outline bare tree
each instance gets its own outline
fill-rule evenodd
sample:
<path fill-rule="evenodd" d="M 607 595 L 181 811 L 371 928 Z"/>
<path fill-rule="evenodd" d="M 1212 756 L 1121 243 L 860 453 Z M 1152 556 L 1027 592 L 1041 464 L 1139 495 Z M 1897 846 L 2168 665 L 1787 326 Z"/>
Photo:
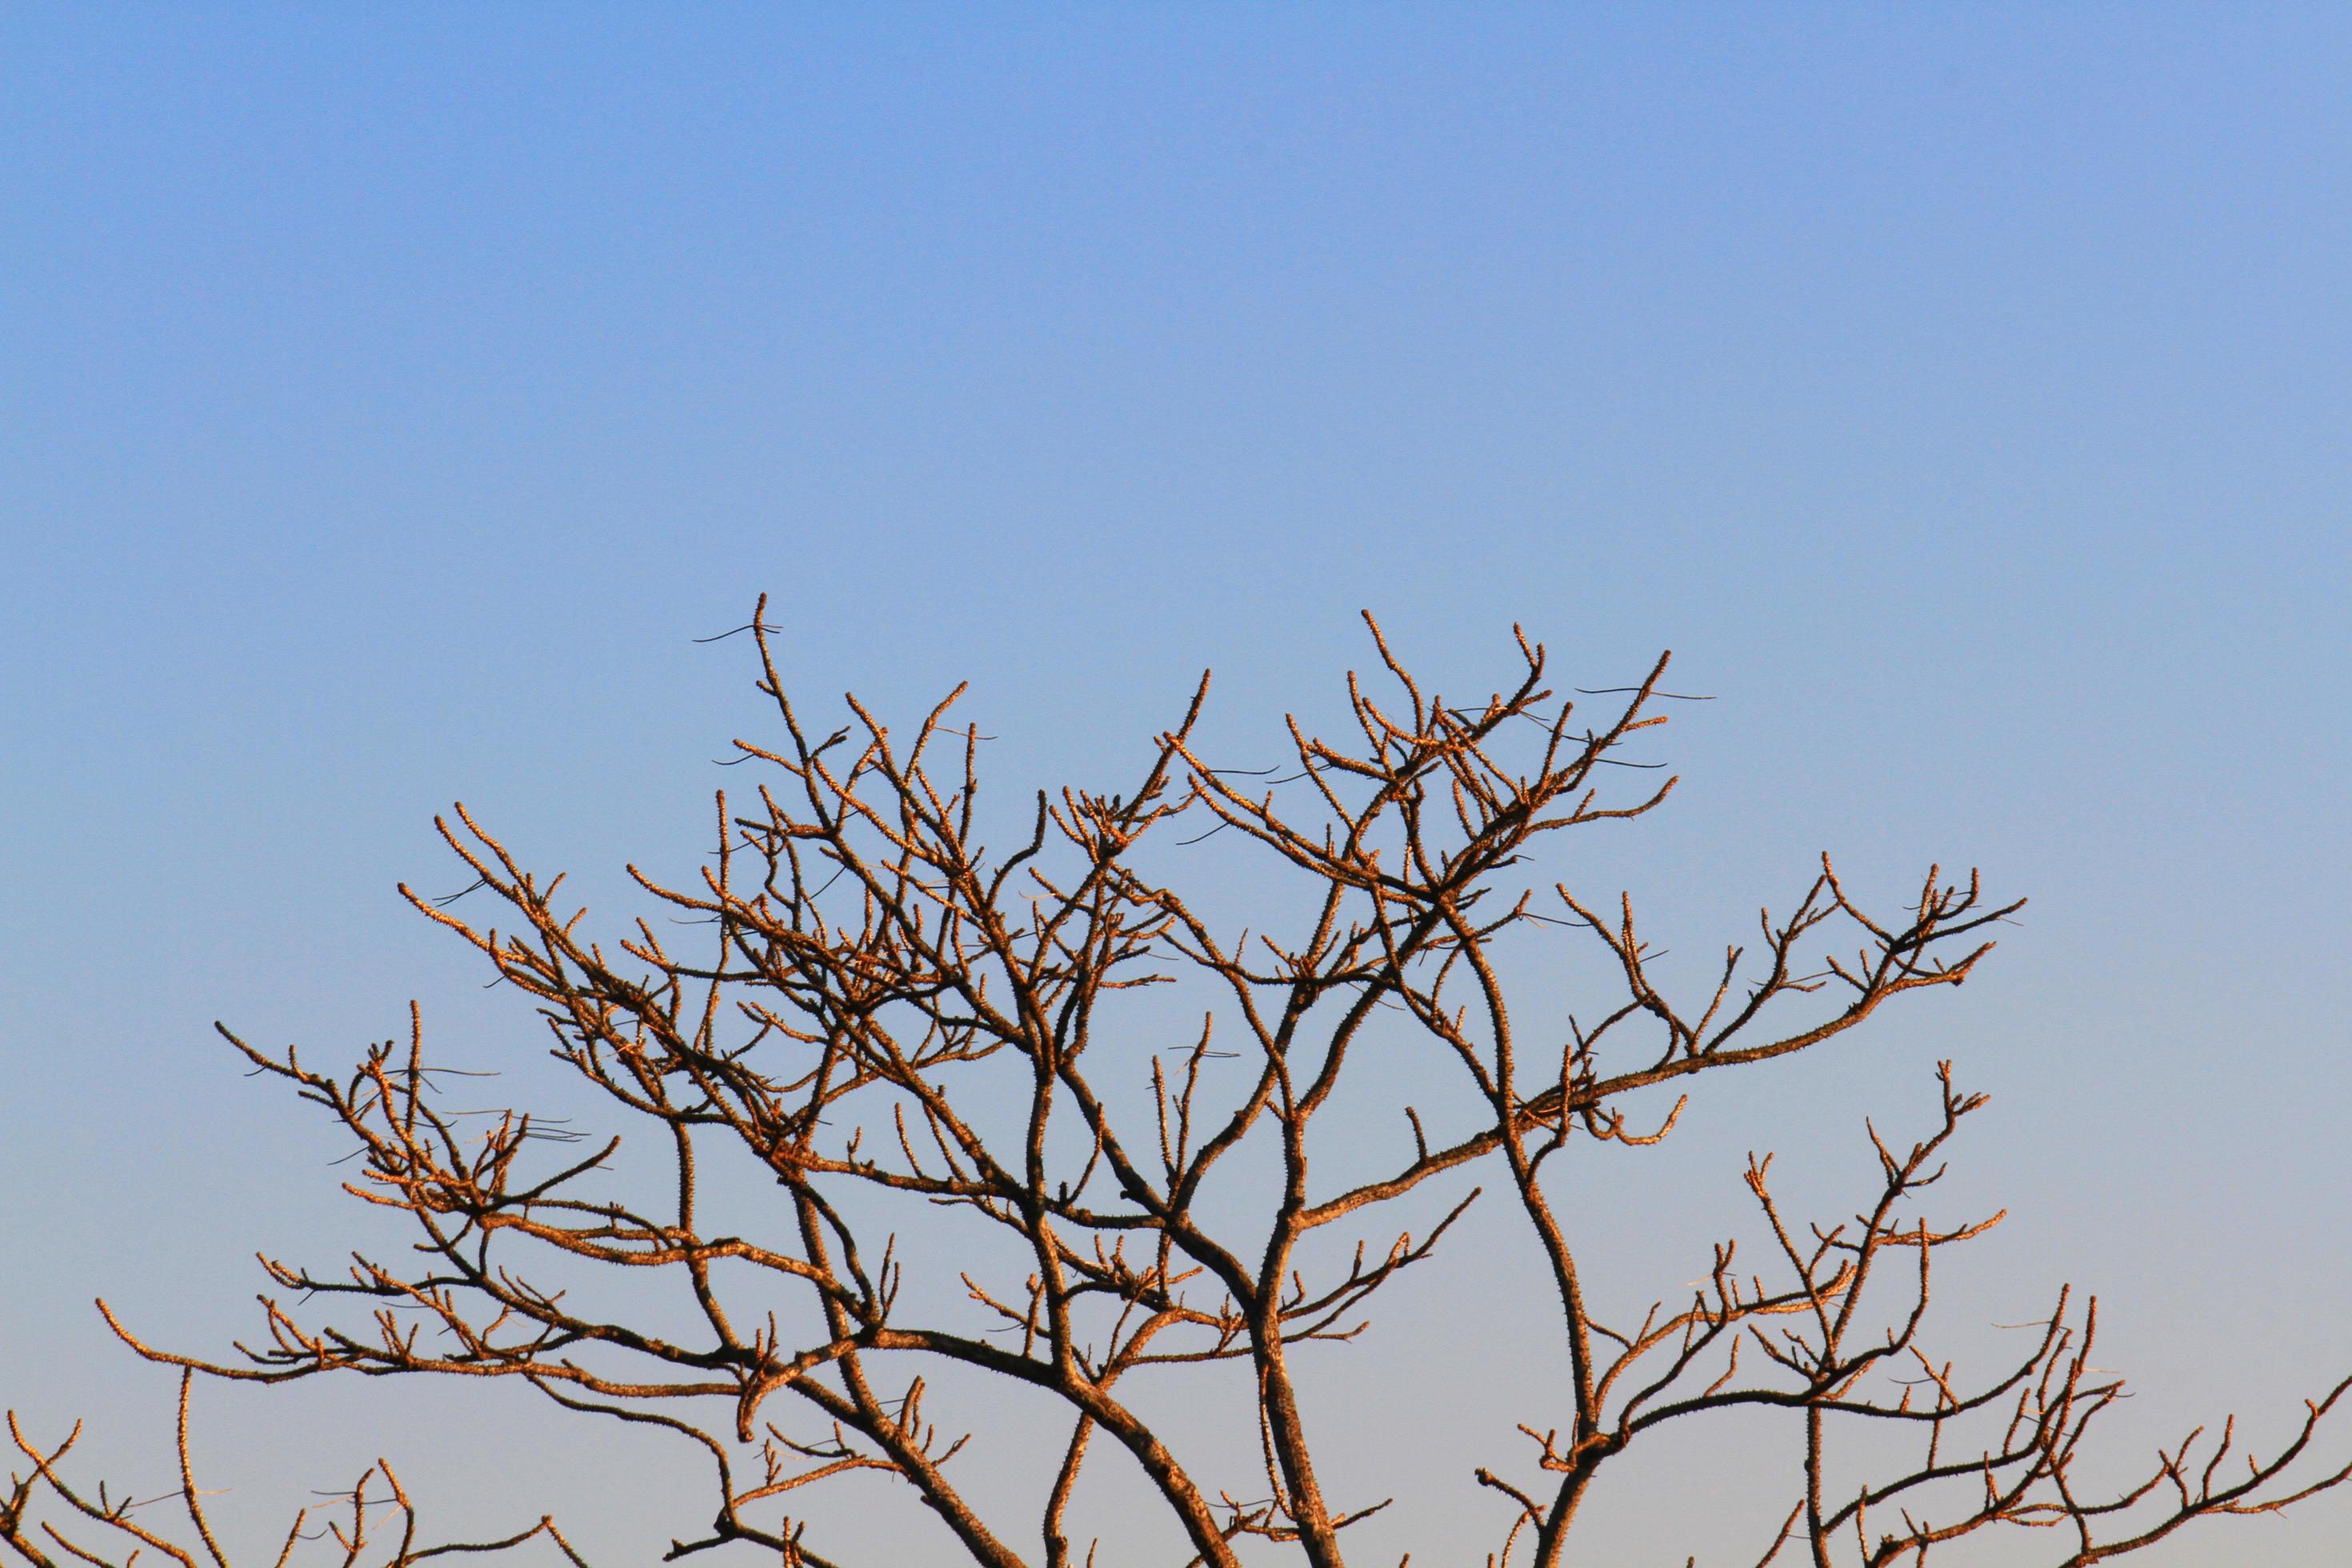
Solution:
<path fill-rule="evenodd" d="M 1518 1208 L 1554 1292 L 1566 1384 L 1527 1393 L 1526 1448 L 1471 1472 L 1496 1507 L 1489 1540 L 1430 1542 L 1436 1560 L 1563 1564 L 1580 1507 L 1612 1461 L 1661 1427 L 1754 1405 L 1787 1412 L 1794 1497 L 1759 1561 L 1904 1565 L 1963 1537 L 2008 1533 L 2036 1561 L 2084 1565 L 2153 1544 L 2202 1517 L 2274 1511 L 2352 1476 L 2296 1468 L 2352 1379 L 2311 1402 L 2283 1448 L 2250 1457 L 2230 1426 L 2189 1433 L 2117 1491 L 2083 1480 L 2084 1443 L 2124 1386 L 2091 1364 L 2097 1307 L 2057 1290 L 2025 1353 L 1969 1381 L 1923 1340 L 1935 1259 L 2000 1218 L 1932 1219 L 1921 1208 L 1979 1096 L 1940 1067 L 1933 1117 L 1916 1142 L 1869 1133 L 1881 1180 L 1849 1220 L 1809 1226 L 1782 1212 L 1760 1157 L 1746 1169 L 1764 1262 L 1720 1243 L 1698 1288 L 1630 1320 L 1602 1315 L 1574 1225 L 1547 1184 L 1560 1168 L 1667 1137 L 1683 1105 L 1633 1121 L 1657 1096 L 1826 1045 L 1901 995 L 1959 986 L 1990 951 L 1990 929 L 2020 908 L 1931 868 L 1906 910 L 1865 910 L 1824 858 L 1802 891 L 1688 997 L 1656 979 L 1629 899 L 1604 907 L 1536 879 L 1545 840 L 1654 810 L 1675 784 L 1614 795 L 1629 742 L 1664 721 L 1664 657 L 1638 685 L 1602 692 L 1603 717 L 1550 689 L 1543 647 L 1520 637 L 1508 689 L 1465 706 L 1424 689 L 1372 626 L 1386 693 L 1348 678 L 1352 733 L 1333 742 L 1290 722 L 1288 771 L 1221 768 L 1195 744 L 1208 678 L 1123 792 L 1041 794 L 1009 854 L 981 844 L 979 731 L 950 719 L 961 688 L 906 731 L 848 700 L 849 723 L 826 732 L 793 702 L 758 615 L 751 628 L 777 732 L 735 744 L 755 782 L 718 800 L 714 853 L 686 886 L 630 871 L 659 912 L 700 932 L 688 954 L 649 917 L 604 941 L 462 805 L 440 829 L 503 924 L 403 889 L 537 1005 L 558 1059 L 665 1151 L 659 1180 L 631 1184 L 615 1138 L 585 1153 L 541 1153 L 549 1121 L 518 1109 L 469 1134 L 438 1092 L 419 1028 L 334 1073 L 226 1037 L 339 1123 L 362 1157 L 351 1193 L 414 1219 L 420 1263 L 356 1255 L 341 1274 L 266 1261 L 280 1291 L 368 1309 L 352 1321 L 268 1300 L 266 1337 L 229 1363 L 184 1356 L 116 1329 L 150 1359 L 244 1381 L 414 1373 L 520 1379 L 562 1407 L 661 1427 L 701 1449 L 716 1477 L 716 1520 L 669 1555 L 739 1543 L 817 1568 L 866 1562 L 856 1539 L 809 1540 L 787 1494 L 859 1469 L 896 1476 L 988 1568 L 1093 1560 L 1065 1522 L 1089 1459 L 1122 1449 L 1202 1563 L 1230 1568 L 1269 1551 L 1340 1568 L 1349 1527 L 1387 1504 L 1337 1494 L 1294 1365 L 1358 1331 L 1370 1298 L 1435 1256 L 1478 1173 Z M 959 1486 L 955 1456 L 1005 1402 L 942 1412 L 931 1381 L 950 1366 L 1061 1409 L 1060 1461 L 1034 1510 Z M 1597 943 L 1615 992 L 1580 1022 L 1515 1010 L 1505 939 Z M 1153 1414 L 1170 1384 L 1242 1402 L 1260 1452 L 1185 1451 Z M 1267 858 L 1295 890 L 1241 930 L 1213 914 L 1208 857 L 1239 846 Z M 1459 1089 L 1430 1123 L 1370 1061 L 1409 1049 L 1444 1065 Z M 674 1279 L 683 1317 L 598 1308 L 593 1285 L 619 1269 Z M 730 1160 L 772 1194 L 772 1225 L 755 1234 L 706 1217 Z M 1211 992 L 1180 1039 L 1135 990 L 1179 983 Z M 1359 1169 L 1370 1126 L 1394 1128 L 1394 1157 L 1374 1175 Z"/>

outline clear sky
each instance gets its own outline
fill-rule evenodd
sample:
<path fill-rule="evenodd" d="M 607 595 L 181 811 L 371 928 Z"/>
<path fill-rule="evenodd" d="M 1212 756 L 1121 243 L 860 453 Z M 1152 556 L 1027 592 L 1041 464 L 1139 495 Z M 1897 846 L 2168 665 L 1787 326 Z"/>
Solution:
<path fill-rule="evenodd" d="M 457 886 L 428 823 L 454 797 L 608 898 L 620 862 L 689 854 L 726 741 L 759 723 L 741 642 L 696 647 L 772 593 L 794 682 L 905 710 L 966 677 L 1016 776 L 1118 775 L 1207 664 L 1234 745 L 1273 747 L 1286 706 L 1323 703 L 1361 648 L 1360 605 L 1454 685 L 1494 681 L 1519 620 L 1585 685 L 1612 685 L 1671 646 L 1679 681 L 1719 700 L 1676 717 L 1684 798 L 1591 873 L 1705 949 L 1796 888 L 1818 849 L 1886 890 L 1940 858 L 2035 900 L 1979 984 L 1757 1099 L 1786 1131 L 1718 1121 L 1692 1186 L 1732 1223 L 1744 1139 L 1845 1150 L 1864 1108 L 1914 1112 L 1937 1054 L 1997 1098 L 1969 1168 L 2018 1218 L 1982 1259 L 1984 1315 L 2023 1314 L 2062 1277 L 2108 1297 L 2110 1355 L 2148 1391 L 2116 1426 L 2136 1455 L 2229 1397 L 2273 1432 L 2309 1384 L 2352 1369 L 2347 980 L 2352 886 L 2352 10 L 2224 6 L 773 8 L 10 6 L 0 25 L 0 1396 L 49 1418 L 88 1410 L 125 1474 L 159 1472 L 165 1379 L 105 1349 L 87 1300 L 101 1291 L 194 1344 L 248 1328 L 256 1246 L 331 1257 L 330 1146 L 207 1044 L 212 1018 L 330 1057 L 395 1030 L 408 996 L 485 1053 L 529 1037 L 392 885 Z M 207 1406 L 239 1508 L 339 1480 L 315 1457 L 388 1451 L 459 1516 L 503 1517 L 479 1475 L 498 1448 L 460 1390 L 371 1387 Z M 624 1559 L 668 1535 L 605 1479 L 643 1452 L 600 1435 L 524 1472 Z M 2163 1561 L 2336 1563 L 2345 1508 Z M 1517 1415 L 1499 1405 L 1449 1413 L 1448 1441 L 1501 1444 Z M 1615 1514 L 1620 1563 L 1663 1551 Z"/>

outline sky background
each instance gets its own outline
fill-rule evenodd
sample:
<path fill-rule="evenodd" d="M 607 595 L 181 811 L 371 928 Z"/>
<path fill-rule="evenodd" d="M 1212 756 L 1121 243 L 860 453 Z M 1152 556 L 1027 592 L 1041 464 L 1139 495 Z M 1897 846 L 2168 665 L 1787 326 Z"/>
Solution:
<path fill-rule="evenodd" d="M 109 1348 L 91 1296 L 194 1349 L 251 1328 L 255 1247 L 336 1255 L 335 1147 L 211 1044 L 210 1020 L 337 1059 L 423 1002 L 446 1048 L 528 1060 L 529 1021 L 392 890 L 460 887 L 429 820 L 458 797 L 618 919 L 621 863 L 689 864 L 727 741 L 762 723 L 739 625 L 764 590 L 793 685 L 904 713 L 966 678 L 1013 784 L 1123 778 L 1208 665 L 1229 755 L 1270 761 L 1286 709 L 1329 712 L 1367 606 L 1447 689 L 1491 689 L 1522 622 L 1576 684 L 1616 685 L 1671 647 L 1679 689 L 1712 694 L 1656 743 L 1685 779 L 1671 810 L 1561 875 L 1636 893 L 1662 932 L 1705 952 L 1799 889 L 1817 851 L 1884 894 L 1941 859 L 2034 901 L 1977 983 L 1701 1111 L 1659 1193 L 1703 1236 L 1737 1224 L 1743 1151 L 1769 1144 L 1849 1192 L 1863 1112 L 1916 1117 L 1938 1055 L 1994 1097 L 1958 1181 L 2014 1213 L 1954 1300 L 1960 1317 L 2014 1321 L 2066 1278 L 2104 1297 L 2106 1356 L 2145 1389 L 2110 1435 L 2132 1457 L 2234 1406 L 2265 1436 L 2352 1363 L 2347 945 L 2351 945 L 2352 12 L 2327 6 L 895 9 L 11 6 L 0 18 L 0 1398 L 50 1424 L 86 1412 L 118 1476 L 164 1476 L 168 1376 Z M 476 1389 L 370 1384 L 203 1404 L 226 1510 L 259 1522 L 383 1450 L 453 1522 L 562 1511 L 609 1561 L 635 1561 L 704 1514 L 699 1476 L 658 1448 L 532 1419 Z M 1461 1468 L 1507 1458 L 1519 1405 L 1408 1384 L 1328 1395 L 1359 1431 L 1407 1423 Z M 2352 1502 L 2185 1538 L 2164 1563 L 2334 1563 Z M 1732 1561 L 1703 1519 L 1686 1546 L 1641 1521 L 1675 1475 L 1648 1471 L 1595 1510 L 1607 1562 Z M 1401 1521 L 1395 1552 L 1488 1532 L 1466 1489 Z M 1405 1300 L 1381 1355 L 1424 1356 L 1448 1328 L 1434 1295 Z M 1595 1242 L 1676 1286 L 1704 1253 L 1654 1265 L 1622 1215 Z M 1784 1450 L 1734 1500 L 1784 1489 Z M 929 1561 L 913 1534 L 871 1560 Z"/>

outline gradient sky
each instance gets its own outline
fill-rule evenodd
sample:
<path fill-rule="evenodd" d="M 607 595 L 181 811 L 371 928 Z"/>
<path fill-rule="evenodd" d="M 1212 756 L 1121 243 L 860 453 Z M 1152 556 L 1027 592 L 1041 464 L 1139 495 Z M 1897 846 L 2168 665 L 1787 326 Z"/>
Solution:
<path fill-rule="evenodd" d="M 1612 685 L 1671 646 L 1679 682 L 1719 700 L 1675 717 L 1682 798 L 1582 873 L 1705 949 L 1799 887 L 1817 850 L 1887 892 L 1939 858 L 2034 900 L 1978 984 L 1701 1123 L 1690 1199 L 1731 1225 L 1745 1139 L 1850 1152 L 1864 1109 L 1916 1114 L 1936 1055 L 1995 1096 L 1968 1179 L 2016 1215 L 1977 1263 L 1985 1316 L 2025 1313 L 2068 1277 L 2108 1299 L 2108 1357 L 2148 1391 L 2115 1425 L 2134 1456 L 2235 1404 L 2271 1434 L 2310 1385 L 2352 1370 L 2347 954 L 2352 944 L 2352 13 L 2340 6 L 898 9 L 12 6 L 0 18 L 0 1397 L 49 1420 L 88 1411 L 121 1475 L 161 1475 L 166 1378 L 108 1349 L 87 1302 L 100 1291 L 193 1346 L 249 1327 L 256 1246 L 332 1257 L 331 1146 L 209 1044 L 212 1018 L 330 1057 L 391 1032 L 417 995 L 455 1049 L 529 1037 L 392 884 L 458 887 L 428 823 L 454 797 L 606 896 L 625 858 L 679 864 L 703 833 L 712 757 L 760 722 L 741 642 L 697 647 L 772 592 L 794 683 L 905 710 L 965 677 L 1015 779 L 1114 778 L 1211 664 L 1221 733 L 1246 753 L 1363 658 L 1359 606 L 1452 687 L 1489 689 L 1522 621 L 1579 684 Z M 271 1510 L 382 1448 L 458 1520 L 562 1505 L 619 1562 L 672 1532 L 608 1477 L 672 1473 L 601 1432 L 528 1457 L 512 1502 L 480 1479 L 503 1445 L 462 1389 L 377 1386 L 205 1405 L 232 1510 Z M 2169 1564 L 2336 1563 L 2350 1506 L 2185 1541 Z M 1652 1476 L 1596 1519 L 1612 1563 L 1682 1562 L 1635 1522 Z M 1453 1411 L 1446 1438 L 1508 1456 L 1500 1405 Z"/>

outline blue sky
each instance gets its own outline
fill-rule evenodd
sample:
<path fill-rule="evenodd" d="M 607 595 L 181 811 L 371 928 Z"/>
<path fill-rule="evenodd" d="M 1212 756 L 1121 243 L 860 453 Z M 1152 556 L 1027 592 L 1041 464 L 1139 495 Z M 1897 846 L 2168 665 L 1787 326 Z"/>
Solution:
<path fill-rule="evenodd" d="M 1757 1102 L 1843 1140 L 1866 1107 L 1910 1106 L 1936 1054 L 1998 1098 L 1980 1168 L 2019 1217 L 1991 1268 L 2023 1298 L 2068 1275 L 2112 1293 L 2116 1361 L 2142 1376 L 2135 1449 L 2239 1387 L 2277 1411 L 2338 1359 L 2347 1261 L 2347 636 L 2352 615 L 2352 17 L 2332 7 L 815 9 L 15 7 L 0 22 L 0 1180 L 14 1269 L 0 1294 L 5 1397 L 49 1415 L 87 1407 L 134 1458 L 163 1391 L 100 1350 L 86 1300 L 101 1290 L 215 1342 L 245 1321 L 254 1246 L 331 1246 L 327 1149 L 206 1044 L 213 1017 L 331 1054 L 393 1029 L 412 994 L 480 1040 L 521 1034 L 391 887 L 447 878 L 428 819 L 457 797 L 611 898 L 621 861 L 689 855 L 727 739 L 758 723 L 740 643 L 697 646 L 772 593 L 794 682 L 905 710 L 967 677 L 1019 780 L 1120 773 L 1207 665 L 1232 745 L 1271 747 L 1286 707 L 1328 705 L 1366 606 L 1450 683 L 1493 682 L 1521 621 L 1582 685 L 1613 684 L 1671 646 L 1680 679 L 1719 699 L 1676 720 L 1685 798 L 1579 874 L 1632 888 L 1702 948 L 1794 888 L 1817 849 L 1890 890 L 1941 858 L 2036 900 L 1979 985 Z M 437 1429 L 455 1395 L 394 1391 L 374 1442 Z M 283 1415 L 220 1395 L 224 1441 L 291 1442 Z M 2318 1563 L 2331 1531 L 2284 1524 L 2265 1561 Z M 493 1513 L 454 1458 L 433 1480 Z M 316 1433 L 345 1430 L 357 1408 L 316 1399 Z"/>

